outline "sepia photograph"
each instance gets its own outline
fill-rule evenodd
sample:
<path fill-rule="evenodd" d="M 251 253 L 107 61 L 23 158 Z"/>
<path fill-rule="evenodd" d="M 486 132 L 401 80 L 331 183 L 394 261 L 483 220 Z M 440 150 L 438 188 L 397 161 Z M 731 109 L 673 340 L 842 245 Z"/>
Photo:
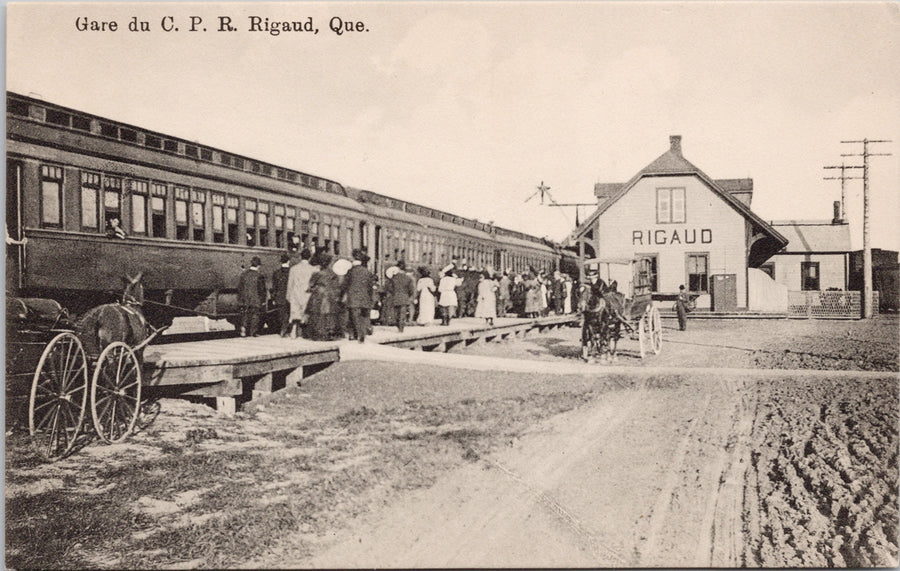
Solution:
<path fill-rule="evenodd" d="M 900 4 L 893 1 L 334 1 L 310 2 L 9 2 L 5 4 L 6 133 L 4 563 L 7 569 L 726 568 L 897 568 L 900 560 Z"/>

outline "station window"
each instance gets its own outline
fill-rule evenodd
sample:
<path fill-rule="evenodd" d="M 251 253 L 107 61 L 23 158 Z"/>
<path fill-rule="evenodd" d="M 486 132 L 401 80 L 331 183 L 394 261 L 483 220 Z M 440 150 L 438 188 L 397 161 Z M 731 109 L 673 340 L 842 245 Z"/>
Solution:
<path fill-rule="evenodd" d="M 105 177 L 104 182 L 104 200 L 103 204 L 104 214 L 104 220 L 107 228 L 111 227 L 111 222 L 113 218 L 118 219 L 122 223 L 121 212 L 122 180 L 117 177 Z"/>
<path fill-rule="evenodd" d="M 201 242 L 205 241 L 205 213 L 206 191 L 193 189 L 191 192 L 191 206 L 192 234 L 193 240 Z"/>
<path fill-rule="evenodd" d="M 154 237 L 164 238 L 167 236 L 166 219 L 167 215 L 166 211 L 167 187 L 164 183 L 153 183 L 151 187 L 151 230 Z"/>
<path fill-rule="evenodd" d="M 687 254 L 688 289 L 692 292 L 708 292 L 708 254 Z"/>
<path fill-rule="evenodd" d="M 820 283 L 819 262 L 801 262 L 801 291 L 820 291 Z"/>
<path fill-rule="evenodd" d="M 58 227 L 62 227 L 62 200 L 63 170 L 61 167 L 46 165 L 42 165 L 41 170 L 41 220 L 43 226 Z"/>
<path fill-rule="evenodd" d="M 269 203 L 265 202 L 259 202 L 258 209 L 258 218 L 257 222 L 258 226 L 259 246 L 264 247 L 269 247 Z"/>
<path fill-rule="evenodd" d="M 224 215 L 225 195 L 215 193 L 211 195 L 212 209 L 211 207 L 212 222 L 213 242 L 218 243 L 225 243 L 225 213 Z"/>
<path fill-rule="evenodd" d="M 229 244 L 239 244 L 239 220 L 238 216 L 239 212 L 239 198 L 235 196 L 226 196 L 226 212 L 227 234 L 227 240 Z"/>
<path fill-rule="evenodd" d="M 657 188 L 656 203 L 657 223 L 684 223 L 686 219 L 685 208 L 685 190 L 682 186 L 678 188 Z"/>
<path fill-rule="evenodd" d="M 333 254 L 340 254 L 340 224 L 339 220 L 335 220 L 331 231 L 331 235 L 333 246 Z"/>
<path fill-rule="evenodd" d="M 190 193 L 188 189 L 179 187 L 175 187 L 174 191 L 175 197 L 175 210 L 176 240 L 189 240 L 189 235 L 188 210 L 188 206 L 190 199 Z"/>
<path fill-rule="evenodd" d="M 147 206 L 149 185 L 146 181 L 132 180 L 128 180 L 131 190 L 131 229 L 134 234 L 147 234 Z"/>
<path fill-rule="evenodd" d="M 274 246 L 278 248 L 285 248 L 285 209 L 284 205 L 276 204 L 274 207 L 274 216 L 275 238 Z"/>
<path fill-rule="evenodd" d="M 101 185 L 101 177 L 98 173 L 81 172 L 81 223 L 82 229 L 89 229 L 98 230 L 99 208 L 99 197 Z"/>
<path fill-rule="evenodd" d="M 310 212 L 310 216 L 309 231 L 310 235 L 313 240 L 313 245 L 319 245 L 319 221 L 318 214 L 314 212 Z"/>
<path fill-rule="evenodd" d="M 257 211 L 257 201 L 250 199 L 246 199 L 244 204 L 245 212 L 246 240 L 246 244 L 252 247 L 257 245 Z"/>

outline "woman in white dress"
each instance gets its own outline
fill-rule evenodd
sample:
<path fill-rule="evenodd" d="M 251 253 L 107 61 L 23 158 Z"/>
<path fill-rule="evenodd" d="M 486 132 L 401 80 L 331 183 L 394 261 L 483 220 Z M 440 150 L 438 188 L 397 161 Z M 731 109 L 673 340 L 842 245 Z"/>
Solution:
<path fill-rule="evenodd" d="M 477 303 L 475 313 L 475 318 L 485 318 L 487 325 L 493 325 L 493 319 L 497 317 L 496 292 L 499 288 L 498 284 L 493 280 L 487 272 L 483 272 L 477 287 Z"/>
<path fill-rule="evenodd" d="M 419 310 L 418 316 L 416 320 L 419 325 L 431 325 L 435 316 L 435 298 L 434 294 L 436 287 L 434 282 L 427 268 L 421 266 L 418 270 L 419 278 L 416 285 L 416 289 L 419 294 L 418 300 Z"/>

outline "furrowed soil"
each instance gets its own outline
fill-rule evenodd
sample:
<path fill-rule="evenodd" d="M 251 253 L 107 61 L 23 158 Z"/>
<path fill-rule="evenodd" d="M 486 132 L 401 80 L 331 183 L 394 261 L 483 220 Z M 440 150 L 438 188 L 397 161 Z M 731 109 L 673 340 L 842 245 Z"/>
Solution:
<path fill-rule="evenodd" d="M 14 568 L 581 567 L 892 567 L 898 564 L 898 434 L 900 430 L 897 319 L 882 317 L 868 322 L 690 321 L 688 332 L 678 332 L 665 320 L 663 353 L 639 360 L 634 340 L 623 339 L 617 365 L 679 367 L 678 372 L 639 375 L 594 365 L 587 375 L 553 375 L 552 364 L 579 359 L 578 329 L 564 329 L 518 341 L 468 347 L 465 353 L 547 361 L 546 374 L 467 370 L 429 365 L 370 362 L 340 362 L 285 390 L 251 403 L 233 417 L 220 416 L 203 404 L 165 398 L 150 401 L 138 432 L 121 444 L 106 446 L 91 441 L 65 460 L 42 463 L 17 427 L 6 438 L 6 567 Z M 780 369 L 784 374 L 754 373 L 752 369 Z M 802 369 L 823 369 L 822 374 L 800 374 Z M 699 367 L 695 375 L 681 367 Z"/>

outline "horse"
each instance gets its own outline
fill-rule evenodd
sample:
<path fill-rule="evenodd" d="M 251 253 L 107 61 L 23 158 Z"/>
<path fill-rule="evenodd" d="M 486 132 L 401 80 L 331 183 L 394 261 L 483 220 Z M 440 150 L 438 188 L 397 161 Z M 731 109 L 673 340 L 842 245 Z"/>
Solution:
<path fill-rule="evenodd" d="M 142 273 L 140 272 L 134 277 L 127 275 L 123 278 L 124 289 L 121 301 L 97 306 L 85 312 L 75 324 L 75 333 L 81 341 L 87 354 L 95 359 L 111 343 L 122 342 L 131 347 L 139 345 L 149 337 L 149 327 L 141 309 L 143 301 L 143 287 L 141 283 Z"/>
<path fill-rule="evenodd" d="M 577 309 L 582 316 L 582 333 L 581 337 L 582 349 L 582 358 L 588 360 L 593 352 L 601 352 L 604 344 L 604 334 L 605 328 L 603 317 L 606 311 L 606 301 L 603 294 L 606 290 L 606 284 L 600 279 L 597 283 L 579 285 Z"/>

